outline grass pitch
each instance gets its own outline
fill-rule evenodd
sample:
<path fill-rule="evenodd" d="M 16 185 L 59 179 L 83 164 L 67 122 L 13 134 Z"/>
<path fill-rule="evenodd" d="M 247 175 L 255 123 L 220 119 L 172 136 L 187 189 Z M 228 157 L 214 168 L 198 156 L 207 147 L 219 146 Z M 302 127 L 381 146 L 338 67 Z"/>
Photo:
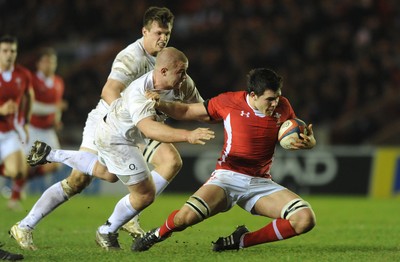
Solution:
<path fill-rule="evenodd" d="M 107 252 L 100 249 L 94 242 L 95 230 L 107 219 L 119 197 L 91 196 L 80 195 L 74 198 L 60 207 L 49 216 L 43 219 L 34 232 L 34 241 L 40 250 L 34 251 L 21 251 L 14 240 L 10 239 L 7 232 L 12 225 L 26 215 L 38 196 L 31 196 L 23 202 L 27 211 L 17 213 L 6 210 L 6 200 L 0 199 L 0 242 L 5 243 L 4 250 L 23 253 L 26 261 L 146 261 L 188 261 L 192 262 L 199 261 L 315 261 L 400 261 L 400 226 L 399 219 L 400 211 L 398 198 L 382 200 L 354 197 L 337 197 L 315 196 L 303 197 L 312 204 L 317 217 L 317 226 L 307 234 L 283 241 L 260 245 L 237 251 L 229 251 L 218 253 L 211 251 L 211 242 L 222 236 L 230 235 L 237 225 L 246 224 L 250 230 L 256 230 L 268 223 L 270 219 L 253 216 L 236 207 L 226 213 L 222 213 L 184 231 L 176 233 L 169 239 L 156 245 L 147 252 L 137 253 L 130 252 L 131 238 L 124 232 L 120 232 L 120 240 L 123 250 L 118 252 Z M 179 208 L 191 194 L 164 194 L 157 199 L 155 203 L 142 213 L 141 222 L 143 229 L 149 230 L 163 223 L 171 211 Z"/>

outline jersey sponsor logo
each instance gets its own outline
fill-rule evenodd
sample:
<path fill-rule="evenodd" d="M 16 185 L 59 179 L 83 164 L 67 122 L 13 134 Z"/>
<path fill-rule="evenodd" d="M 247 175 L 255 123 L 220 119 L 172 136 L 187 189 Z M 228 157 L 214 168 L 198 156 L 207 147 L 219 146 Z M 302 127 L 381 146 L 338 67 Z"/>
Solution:
<path fill-rule="evenodd" d="M 21 78 L 17 77 L 15 81 L 19 89 L 21 88 L 22 80 Z"/>
<path fill-rule="evenodd" d="M 250 116 L 250 112 L 246 112 L 246 114 L 242 109 L 240 116 L 246 116 L 248 119 Z"/>
<path fill-rule="evenodd" d="M 130 170 L 137 170 L 137 166 L 136 168 L 135 164 L 130 164 L 129 167 Z"/>

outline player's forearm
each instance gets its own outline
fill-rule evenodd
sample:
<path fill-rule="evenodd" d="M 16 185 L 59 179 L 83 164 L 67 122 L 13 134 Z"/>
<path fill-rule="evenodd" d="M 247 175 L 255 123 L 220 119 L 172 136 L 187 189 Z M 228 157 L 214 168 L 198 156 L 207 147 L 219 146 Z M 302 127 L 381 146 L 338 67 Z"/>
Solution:
<path fill-rule="evenodd" d="M 186 104 L 174 102 L 170 102 L 162 101 L 161 100 L 156 104 L 156 108 L 171 117 L 177 120 L 192 120 L 194 119 L 190 119 L 190 115 L 188 114 L 189 108 L 190 107 Z"/>
<path fill-rule="evenodd" d="M 34 93 L 33 89 L 29 89 L 28 93 L 26 94 L 27 98 L 26 99 L 26 103 L 24 109 L 25 107 L 25 123 L 28 124 L 30 120 L 32 114 L 32 110 L 34 101 Z"/>
<path fill-rule="evenodd" d="M 155 122 L 151 125 L 148 125 L 144 127 L 139 125 L 139 128 L 146 137 L 155 140 L 162 142 L 168 143 L 181 142 L 187 142 L 189 138 L 190 131 L 182 129 L 177 129 L 161 123 Z"/>
<path fill-rule="evenodd" d="M 58 105 L 52 104 L 48 104 L 35 101 L 33 104 L 32 109 L 32 113 L 36 115 L 47 115 L 55 113 L 58 111 L 60 111 L 57 106 Z"/>
<path fill-rule="evenodd" d="M 188 104 L 176 102 L 172 102 L 158 101 L 156 108 L 171 117 L 177 120 L 192 120 L 204 122 L 210 122 L 211 120 L 205 108 L 203 103 L 196 103 Z"/>

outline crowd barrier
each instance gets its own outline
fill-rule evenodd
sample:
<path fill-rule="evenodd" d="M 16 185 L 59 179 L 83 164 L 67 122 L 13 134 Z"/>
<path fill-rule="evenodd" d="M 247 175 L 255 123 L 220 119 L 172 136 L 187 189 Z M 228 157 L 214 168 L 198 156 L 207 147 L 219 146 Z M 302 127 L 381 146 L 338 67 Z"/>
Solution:
<path fill-rule="evenodd" d="M 367 196 L 381 198 L 397 196 L 400 192 L 400 147 L 325 147 L 317 147 L 312 150 L 292 151 L 284 150 L 278 147 L 275 156 L 272 172 L 273 179 L 277 182 L 302 195 L 307 194 L 352 195 Z M 220 146 L 190 146 L 178 147 L 184 163 L 183 167 L 177 176 L 167 188 L 165 192 L 185 192 L 189 194 L 194 192 L 207 180 L 214 169 L 216 161 L 220 153 Z M 58 173 L 31 180 L 26 187 L 26 194 L 39 194 L 54 183 L 68 176 L 70 168 L 64 167 Z M 119 182 L 113 184 L 95 179 L 90 187 L 85 190 L 83 194 L 98 194 L 123 195 L 129 191 Z M 0 188 L 4 197 L 9 193 L 10 181 L 0 176 Z"/>

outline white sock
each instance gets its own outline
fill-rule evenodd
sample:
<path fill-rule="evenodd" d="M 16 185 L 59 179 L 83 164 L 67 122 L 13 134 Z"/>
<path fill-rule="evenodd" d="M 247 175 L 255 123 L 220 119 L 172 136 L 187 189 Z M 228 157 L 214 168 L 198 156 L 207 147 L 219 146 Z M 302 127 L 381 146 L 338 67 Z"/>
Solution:
<path fill-rule="evenodd" d="M 98 230 L 102 234 L 114 233 L 118 231 L 119 228 L 132 218 L 138 214 L 138 210 L 137 212 L 132 206 L 129 200 L 129 194 L 128 194 L 122 198 L 116 205 L 112 214 L 104 225 L 100 226 Z"/>
<path fill-rule="evenodd" d="M 68 150 L 52 149 L 46 159 L 51 162 L 59 162 L 69 166 L 70 167 L 78 170 L 88 175 L 93 175 L 93 169 L 97 161 L 97 155 L 89 152 Z"/>
<path fill-rule="evenodd" d="M 155 184 L 156 190 L 156 196 L 160 195 L 168 185 L 169 183 L 166 179 L 162 177 L 159 173 L 154 170 L 152 170 L 151 173 L 153 180 Z"/>
<path fill-rule="evenodd" d="M 25 228 L 34 229 L 37 224 L 46 216 L 54 210 L 60 205 L 68 200 L 68 198 L 65 194 L 63 190 L 60 181 L 50 187 L 46 190 L 45 190 L 41 196 L 37 201 L 28 214 L 23 220 L 21 220 L 19 225 L 21 228 Z"/>

